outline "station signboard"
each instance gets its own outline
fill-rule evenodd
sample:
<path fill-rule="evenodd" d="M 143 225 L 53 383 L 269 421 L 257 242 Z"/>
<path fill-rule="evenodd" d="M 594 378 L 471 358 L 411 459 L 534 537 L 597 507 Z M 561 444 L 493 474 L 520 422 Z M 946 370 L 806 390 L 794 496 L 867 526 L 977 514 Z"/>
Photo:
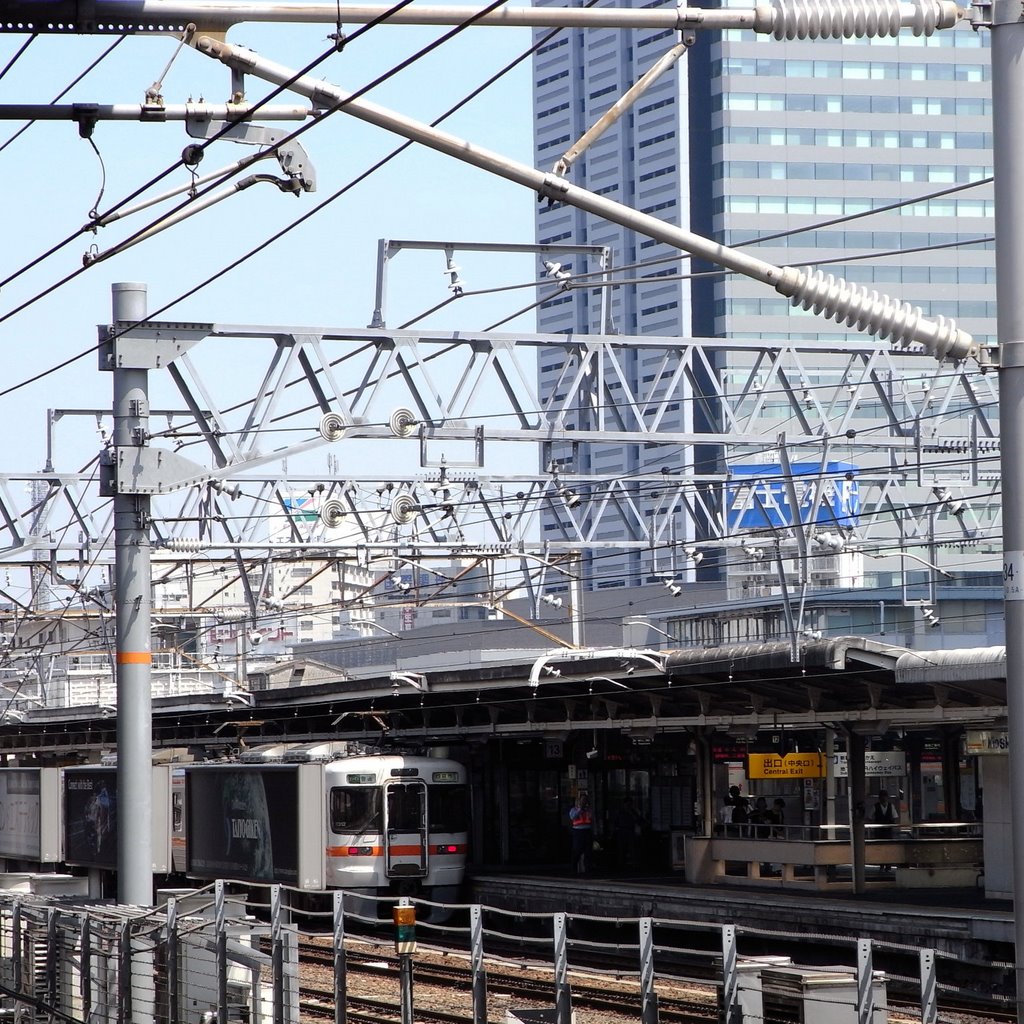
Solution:
<path fill-rule="evenodd" d="M 783 755 L 772 753 L 750 753 L 748 757 L 747 774 L 749 779 L 797 779 L 820 778 L 825 775 L 825 761 L 823 755 L 817 752 L 791 753 Z"/>
<path fill-rule="evenodd" d="M 906 775 L 906 754 L 902 751 L 866 751 L 864 756 L 865 778 L 894 777 L 901 777 Z M 832 755 L 832 775 L 837 778 L 848 778 L 848 760 L 846 752 L 839 752 Z"/>
<path fill-rule="evenodd" d="M 58 769 L 20 768 L 0 768 L 0 858 L 21 858 L 36 862 L 48 863 L 60 861 L 58 810 L 59 806 Z"/>

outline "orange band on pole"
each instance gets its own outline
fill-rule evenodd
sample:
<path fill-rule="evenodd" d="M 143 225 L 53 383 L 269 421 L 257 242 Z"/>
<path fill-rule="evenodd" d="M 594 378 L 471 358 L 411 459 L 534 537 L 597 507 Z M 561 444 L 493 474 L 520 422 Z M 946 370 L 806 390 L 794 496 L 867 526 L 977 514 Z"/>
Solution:
<path fill-rule="evenodd" d="M 117 664 L 152 664 L 152 656 L 151 652 L 140 652 L 118 651 L 116 657 Z"/>

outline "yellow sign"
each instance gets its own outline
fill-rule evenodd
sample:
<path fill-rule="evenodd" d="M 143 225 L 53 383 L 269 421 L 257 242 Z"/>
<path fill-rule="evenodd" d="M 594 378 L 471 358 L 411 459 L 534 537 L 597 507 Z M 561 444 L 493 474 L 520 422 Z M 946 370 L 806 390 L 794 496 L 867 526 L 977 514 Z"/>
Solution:
<path fill-rule="evenodd" d="M 748 753 L 748 766 L 747 775 L 749 779 L 796 779 L 819 778 L 826 776 L 823 754 L 815 753 L 791 753 L 781 756 L 776 754 L 758 753 Z"/>

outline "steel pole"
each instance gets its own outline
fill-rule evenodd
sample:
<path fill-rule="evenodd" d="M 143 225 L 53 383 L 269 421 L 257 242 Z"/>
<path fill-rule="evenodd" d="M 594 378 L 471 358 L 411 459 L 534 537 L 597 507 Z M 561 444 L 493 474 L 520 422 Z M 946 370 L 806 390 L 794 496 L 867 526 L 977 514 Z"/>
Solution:
<path fill-rule="evenodd" d="M 116 493 L 114 499 L 117 726 L 117 829 L 118 902 L 149 907 L 152 903 L 152 806 L 151 613 L 150 496 Z M 113 451 L 142 447 L 148 443 L 149 402 L 147 369 L 121 368 L 115 356 L 113 372 Z M 144 284 L 115 283 L 112 287 L 113 322 L 137 323 L 147 316 L 147 292 Z"/>
<path fill-rule="evenodd" d="M 997 301 L 1001 432 L 1002 522 L 1003 527 L 1007 714 L 1009 745 L 1009 801 L 1013 853 L 1014 925 L 1016 952 L 1016 995 L 1018 1020 L 1024 1020 L 1024 797 L 1024 446 L 1020 440 L 1024 429 L 1024 290 L 1024 195 L 1016 180 L 1024 174 L 1024 30 L 1020 5 L 998 0 L 991 7 L 991 54 L 993 114 L 993 154 L 995 178 Z"/>

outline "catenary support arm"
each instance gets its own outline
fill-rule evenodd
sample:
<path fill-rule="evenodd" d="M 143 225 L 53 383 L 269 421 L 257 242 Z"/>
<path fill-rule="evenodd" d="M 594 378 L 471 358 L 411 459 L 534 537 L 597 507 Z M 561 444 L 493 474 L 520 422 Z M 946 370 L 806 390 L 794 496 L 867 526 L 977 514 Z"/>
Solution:
<path fill-rule="evenodd" d="M 198 50 L 234 69 L 249 73 L 277 85 L 287 83 L 290 89 L 309 98 L 319 110 L 335 109 L 524 186 L 555 202 L 562 202 L 769 285 L 798 305 L 903 345 L 918 343 L 938 359 L 961 360 L 970 357 L 982 360 L 985 354 L 972 337 L 945 319 L 930 320 L 924 317 L 919 309 L 815 270 L 777 267 L 755 257 L 671 225 L 575 185 L 551 173 L 546 173 L 362 99 L 355 99 L 338 87 L 307 76 L 297 76 L 293 70 L 210 36 L 200 36 L 194 44 Z"/>

